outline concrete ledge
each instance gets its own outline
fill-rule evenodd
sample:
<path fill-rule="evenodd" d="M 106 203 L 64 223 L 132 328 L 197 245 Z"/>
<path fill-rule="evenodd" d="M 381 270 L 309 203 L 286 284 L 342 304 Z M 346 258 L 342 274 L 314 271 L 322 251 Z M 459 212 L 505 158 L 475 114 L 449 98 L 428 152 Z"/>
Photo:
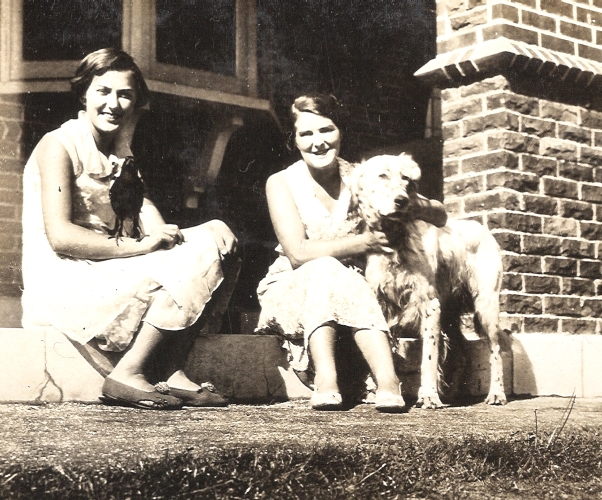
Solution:
<path fill-rule="evenodd" d="M 98 402 L 104 378 L 119 359 L 115 356 L 109 356 L 90 345 L 84 347 L 74 345 L 62 334 L 52 329 L 31 330 L 0 328 L 0 342 L 3 347 L 0 353 L 0 402 L 61 402 L 65 401 Z M 190 377 L 197 382 L 212 381 L 223 394 L 238 402 L 269 402 L 309 397 L 310 389 L 303 384 L 288 365 L 285 353 L 276 337 L 251 335 L 207 335 L 197 339 L 188 359 L 186 369 Z M 461 394 L 473 396 L 485 396 L 489 387 L 489 352 L 485 341 L 468 341 L 468 376 L 462 381 Z M 396 359 L 404 396 L 415 399 L 419 387 L 421 346 L 419 341 L 407 339 L 400 342 L 400 354 Z M 504 356 L 504 368 L 507 393 L 512 394 L 512 355 L 508 351 Z"/>
<path fill-rule="evenodd" d="M 44 329 L 29 331 L 14 329 L 0 329 L 0 391 L 0 402 L 30 402 L 97 401 L 104 378 L 82 357 L 67 338 L 57 331 Z"/>
<path fill-rule="evenodd" d="M 76 346 L 62 334 L 53 329 L 26 330 L 22 329 L 0 328 L 0 343 L 3 347 L 0 351 L 0 402 L 98 402 L 104 379 L 119 358 L 92 348 Z M 308 397 L 310 392 L 289 368 L 284 354 L 275 337 L 243 335 L 211 335 L 197 339 L 185 369 L 191 378 L 199 382 L 211 381 L 226 395 L 237 401 L 269 402 L 298 397 Z"/>
<path fill-rule="evenodd" d="M 17 328 L 0 328 L 0 402 L 60 402 L 64 401 L 97 402 L 105 376 L 118 360 L 90 347 L 75 346 L 63 335 L 52 329 L 28 330 Z M 189 357 L 186 368 L 190 377 L 198 382 L 211 381 L 226 395 L 239 402 L 270 402 L 310 396 L 310 391 L 298 378 L 288 365 L 285 353 L 276 337 L 249 335 L 208 335 L 197 339 Z M 587 397 L 602 397 L 602 335 L 513 334 L 510 338 L 511 349 L 502 351 L 506 394 L 542 396 L 553 395 Z M 486 341 L 470 340 L 466 342 L 468 359 L 465 376 L 460 385 L 460 395 L 485 396 L 489 388 L 489 352 Z M 400 342 L 397 366 L 402 383 L 404 397 L 415 398 L 418 390 L 421 347 L 419 340 L 407 339 Z"/>
<path fill-rule="evenodd" d="M 272 336 L 246 335 L 211 335 L 197 338 L 186 364 L 185 371 L 191 379 L 198 383 L 211 381 L 222 394 L 236 401 L 245 402 L 261 402 L 284 401 L 290 398 L 310 397 L 311 391 L 298 378 L 288 366 L 285 353 L 276 337 Z"/>
<path fill-rule="evenodd" d="M 424 82 L 441 87 L 456 86 L 462 82 L 474 81 L 474 77 L 479 73 L 485 74 L 509 71 L 529 77 L 547 78 L 583 88 L 599 88 L 602 83 L 602 64 L 596 61 L 550 50 L 540 46 L 535 46 L 501 36 L 494 39 L 482 42 L 470 47 L 440 54 L 416 71 L 414 75 Z M 504 30 L 504 25 L 500 25 L 500 31 Z"/>
<path fill-rule="evenodd" d="M 602 336 L 594 335 L 532 334 L 513 334 L 514 370 L 514 393 L 520 395 L 525 394 L 543 396 L 549 395 L 587 397 L 602 397 Z"/>

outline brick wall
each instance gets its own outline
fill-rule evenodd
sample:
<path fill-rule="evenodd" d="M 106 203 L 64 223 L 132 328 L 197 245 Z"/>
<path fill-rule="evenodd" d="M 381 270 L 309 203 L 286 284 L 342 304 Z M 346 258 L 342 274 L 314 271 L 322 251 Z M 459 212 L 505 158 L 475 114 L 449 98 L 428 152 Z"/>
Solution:
<path fill-rule="evenodd" d="M 442 0 L 437 3 L 438 54 L 442 54 L 458 50 L 499 37 L 503 37 L 552 50 L 562 54 L 568 54 L 602 62 L 602 2 L 598 0 L 569 1 L 557 0 L 521 0 L 511 1 L 489 0 Z"/>
<path fill-rule="evenodd" d="M 9 296 L 21 296 L 20 288 L 22 284 L 21 271 L 21 234 L 22 190 L 22 173 L 24 164 L 21 141 L 23 130 L 24 108 L 19 98 L 4 95 L 0 95 L 0 244 L 0 295 Z"/>
<path fill-rule="evenodd" d="M 599 96 L 602 89 L 602 2 L 595 0 L 572 2 L 557 0 L 519 0 L 502 2 L 495 0 L 443 0 L 437 3 L 438 55 L 416 73 L 420 79 L 442 88 L 442 116 L 445 203 L 450 213 L 460 217 L 478 219 L 492 230 L 502 249 L 505 271 L 501 301 L 502 327 L 514 333 L 575 333 L 600 334 L 602 325 L 601 247 L 602 241 L 602 108 Z"/>
<path fill-rule="evenodd" d="M 492 230 L 503 251 L 505 273 L 501 305 L 504 312 L 502 326 L 513 332 L 600 333 L 602 312 L 601 264 L 599 260 L 602 242 L 602 140 L 602 113 L 539 98 L 514 94 L 505 76 L 498 76 L 443 92 L 444 176 L 445 203 L 449 211 L 458 217 L 478 219 Z"/>

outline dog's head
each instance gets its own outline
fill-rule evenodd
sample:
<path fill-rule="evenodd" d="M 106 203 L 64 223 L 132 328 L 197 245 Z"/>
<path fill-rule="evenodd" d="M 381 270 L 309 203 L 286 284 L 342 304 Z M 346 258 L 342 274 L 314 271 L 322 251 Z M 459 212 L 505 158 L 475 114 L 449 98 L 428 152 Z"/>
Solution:
<path fill-rule="evenodd" d="M 355 168 L 353 175 L 352 191 L 360 214 L 364 221 L 373 229 L 381 230 L 384 221 L 399 221 L 407 217 L 411 197 L 417 193 L 417 185 L 421 175 L 420 168 L 407 153 L 398 156 L 386 155 L 375 156 Z"/>

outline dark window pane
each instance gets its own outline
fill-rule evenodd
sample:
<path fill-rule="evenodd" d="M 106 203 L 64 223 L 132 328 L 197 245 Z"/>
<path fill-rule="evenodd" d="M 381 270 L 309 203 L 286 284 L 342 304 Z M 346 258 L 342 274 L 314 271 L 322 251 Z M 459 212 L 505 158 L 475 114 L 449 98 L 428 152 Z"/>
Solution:
<path fill-rule="evenodd" d="M 235 75 L 235 0 L 157 0 L 156 57 L 158 62 L 229 75 Z"/>
<path fill-rule="evenodd" d="M 23 59 L 31 61 L 60 60 L 79 60 L 88 53 L 104 47 L 114 47 L 121 48 L 122 16 L 122 0 L 23 0 L 24 29 L 23 34 Z"/>

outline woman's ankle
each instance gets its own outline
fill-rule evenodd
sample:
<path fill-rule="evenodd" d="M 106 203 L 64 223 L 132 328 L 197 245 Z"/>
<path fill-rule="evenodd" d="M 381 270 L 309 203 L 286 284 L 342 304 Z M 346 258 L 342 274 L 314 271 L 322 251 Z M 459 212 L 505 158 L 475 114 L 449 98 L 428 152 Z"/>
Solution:
<path fill-rule="evenodd" d="M 339 393 L 340 391 L 337 380 L 327 379 L 320 379 L 316 376 L 313 386 L 316 391 L 321 394 L 335 393 Z"/>
<path fill-rule="evenodd" d="M 196 390 L 200 389 L 200 386 L 188 378 L 183 370 L 180 369 L 175 371 L 168 377 L 166 381 L 169 386 L 173 388 L 188 390 Z"/>
<path fill-rule="evenodd" d="M 377 393 L 380 392 L 396 394 L 397 395 L 401 393 L 401 383 L 397 378 L 388 380 L 382 382 L 378 381 L 377 386 Z"/>
<path fill-rule="evenodd" d="M 113 370 L 107 377 L 107 378 L 119 383 L 133 387 L 137 389 L 148 391 L 154 390 L 154 386 L 149 382 L 143 374 L 137 373 L 128 373 L 127 371 L 117 370 Z"/>

